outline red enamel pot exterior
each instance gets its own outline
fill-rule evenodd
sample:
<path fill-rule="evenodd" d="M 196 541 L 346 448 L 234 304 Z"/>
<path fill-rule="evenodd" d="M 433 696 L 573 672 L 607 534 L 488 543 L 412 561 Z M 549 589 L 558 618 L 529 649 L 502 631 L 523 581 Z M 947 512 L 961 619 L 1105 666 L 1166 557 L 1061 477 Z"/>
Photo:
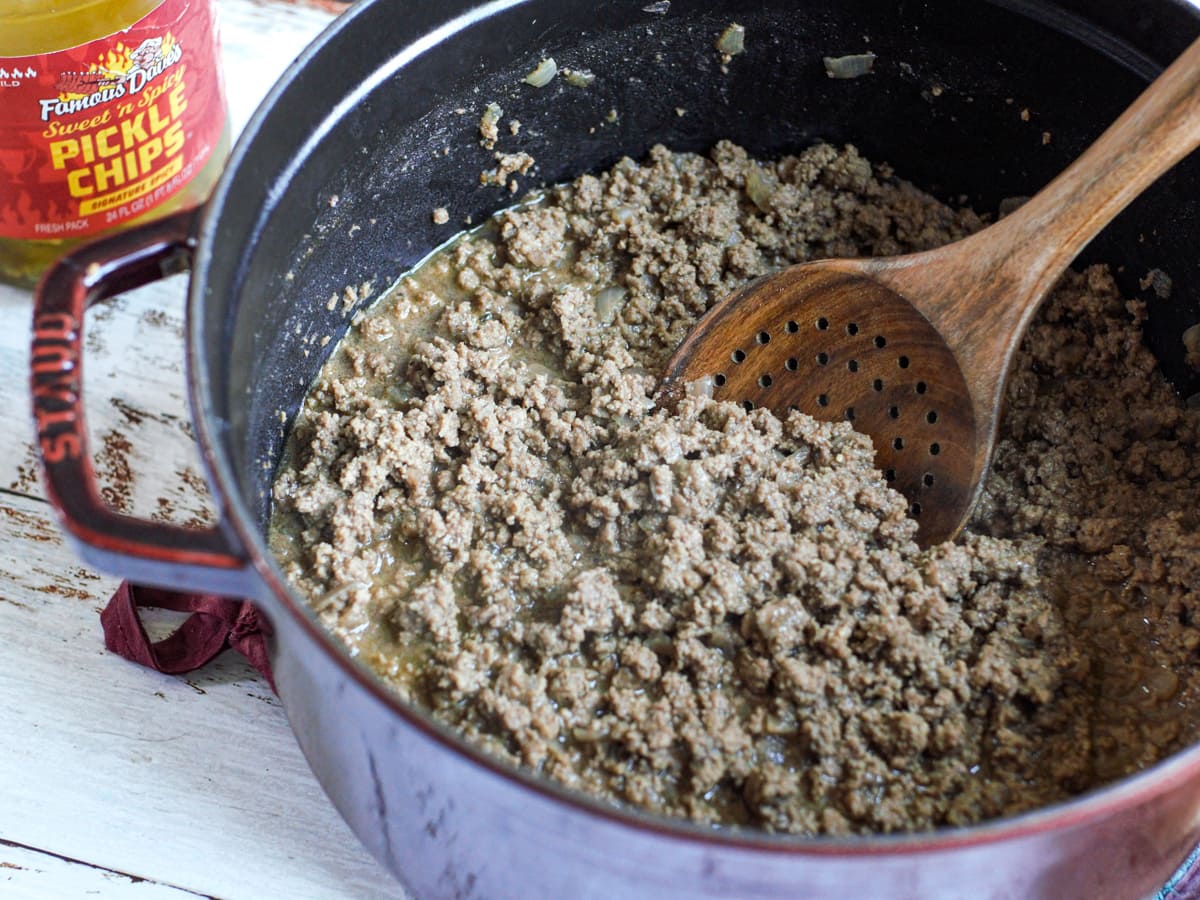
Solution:
<path fill-rule="evenodd" d="M 1143 773 L 1065 804 L 977 827 L 873 839 L 812 839 L 710 830 L 599 804 L 487 758 L 390 693 L 328 637 L 284 580 L 264 544 L 270 482 L 282 445 L 279 411 L 289 420 L 334 341 L 348 326 L 347 311 L 324 302 L 347 285 L 384 286 L 444 239 L 428 215 L 438 205 L 477 222 L 509 201 L 478 186 L 478 172 L 494 164 L 475 133 L 482 106 L 493 100 L 525 125 L 509 149 L 530 151 L 548 184 L 643 153 L 655 142 L 701 151 L 727 136 L 766 156 L 823 140 L 849 142 L 936 193 L 992 210 L 1003 197 L 1031 194 L 1080 151 L 1200 30 L 1200 12 L 1181 0 L 1091 2 L 814 0 L 804 3 L 501 0 L 483 6 L 363 0 L 342 17 L 288 70 L 250 124 L 207 208 L 81 249 L 49 273 L 37 296 L 31 387 L 49 493 L 76 548 L 92 564 L 143 582 L 251 597 L 270 621 L 274 675 L 292 727 L 325 791 L 370 851 L 421 897 L 1079 897 L 1144 897 L 1156 891 L 1200 838 L 1200 746 L 1193 746 Z M 87 305 L 184 265 L 192 268 L 186 341 L 194 422 L 221 521 L 209 531 L 194 531 L 121 517 L 102 506 L 88 459 L 83 418 L 82 321 Z M 1188 394 L 1198 389 L 1176 344 L 1184 326 L 1200 319 L 1200 166 L 1189 160 L 1122 215 L 1088 252 L 1125 266 L 1127 291 L 1153 266 L 1172 274 L 1178 303 L 1155 307 L 1147 335 L 1167 374 Z M 539 91 L 521 83 L 521 76 L 549 55 L 599 75 L 586 91 L 557 82 Z M 873 74 L 847 83 L 825 78 L 821 58 L 868 48 L 878 55 Z M 747 50 L 723 72 L 711 42 L 731 20 L 745 25 Z"/>

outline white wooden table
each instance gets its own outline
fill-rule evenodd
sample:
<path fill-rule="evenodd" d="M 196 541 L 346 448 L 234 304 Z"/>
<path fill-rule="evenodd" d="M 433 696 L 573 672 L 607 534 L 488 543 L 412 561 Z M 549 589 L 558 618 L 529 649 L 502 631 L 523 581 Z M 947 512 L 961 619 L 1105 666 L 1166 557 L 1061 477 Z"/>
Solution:
<path fill-rule="evenodd" d="M 193 677 L 164 677 L 105 652 L 98 614 L 119 580 L 87 570 L 66 548 L 39 487 L 26 387 L 31 310 L 30 293 L 0 285 L 0 405 L 7 426 L 0 430 L 0 896 L 39 899 L 93 896 L 121 898 L 346 898 L 403 896 L 399 886 L 361 848 L 312 777 L 288 727 L 283 711 L 265 681 L 231 652 Z M 186 522 L 208 516 L 199 462 L 192 445 L 185 396 L 181 331 L 185 282 L 178 278 L 117 299 L 90 317 L 86 361 L 93 448 L 109 497 L 129 512 Z M 287 64 L 331 19 L 330 4 L 295 5 L 274 0 L 218 0 L 232 120 L 238 131 Z"/>

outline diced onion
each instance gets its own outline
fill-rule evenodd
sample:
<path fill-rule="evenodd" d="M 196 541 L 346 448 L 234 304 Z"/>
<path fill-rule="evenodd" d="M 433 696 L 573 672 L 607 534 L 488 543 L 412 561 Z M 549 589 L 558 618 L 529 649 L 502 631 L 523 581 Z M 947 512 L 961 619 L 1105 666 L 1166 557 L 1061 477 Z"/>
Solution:
<path fill-rule="evenodd" d="M 576 69 L 572 68 L 563 70 L 565 79 L 567 83 L 574 87 L 583 88 L 590 86 L 595 79 L 595 74 L 589 70 L 585 69 Z"/>
<path fill-rule="evenodd" d="M 597 320 L 603 324 L 608 325 L 614 320 L 619 309 L 625 302 L 627 291 L 624 287 L 614 286 L 603 289 L 597 294 L 594 301 L 595 305 Z"/>
<path fill-rule="evenodd" d="M 522 81 L 534 87 L 540 88 L 550 83 L 557 74 L 558 70 L 557 64 L 552 57 L 544 58 L 531 72 L 529 72 Z"/>
<path fill-rule="evenodd" d="M 1182 340 L 1189 357 L 1200 360 L 1200 324 L 1196 324 L 1183 331 Z"/>
<path fill-rule="evenodd" d="M 775 192 L 776 185 L 766 172 L 757 165 L 752 165 L 748 170 L 745 181 L 747 194 L 756 207 L 765 213 L 771 212 L 771 199 Z"/>
<path fill-rule="evenodd" d="M 714 378 L 710 375 L 706 375 L 686 383 L 685 389 L 687 396 L 712 398 L 714 391 Z"/>
<path fill-rule="evenodd" d="M 1172 278 L 1159 268 L 1154 268 L 1149 271 L 1144 278 L 1139 280 L 1139 285 L 1142 290 L 1152 289 L 1157 297 L 1164 300 L 1170 298 L 1173 288 Z"/>
<path fill-rule="evenodd" d="M 840 79 L 847 79 L 856 78 L 868 74 L 872 71 L 876 55 L 870 52 L 862 54 L 855 54 L 836 57 L 824 57 L 823 61 L 827 75 L 831 78 Z"/>
<path fill-rule="evenodd" d="M 722 33 L 716 43 L 716 49 L 723 54 L 730 56 L 738 55 L 744 51 L 745 27 L 736 23 L 731 23 Z"/>
<path fill-rule="evenodd" d="M 479 127 L 481 136 L 487 141 L 494 141 L 494 130 L 503 113 L 502 109 L 496 102 L 491 102 L 486 106 L 481 118 Z M 491 142 L 484 145 L 487 146 L 492 146 Z"/>
<path fill-rule="evenodd" d="M 1179 689 L 1179 678 L 1174 672 L 1163 666 L 1155 666 L 1146 672 L 1141 680 L 1141 686 L 1145 702 L 1156 704 L 1168 702 L 1175 696 Z"/>
<path fill-rule="evenodd" d="M 326 612 L 339 600 L 351 591 L 364 590 L 369 589 L 369 585 L 356 581 L 352 581 L 333 588 L 313 601 L 311 606 L 319 614 Z"/>

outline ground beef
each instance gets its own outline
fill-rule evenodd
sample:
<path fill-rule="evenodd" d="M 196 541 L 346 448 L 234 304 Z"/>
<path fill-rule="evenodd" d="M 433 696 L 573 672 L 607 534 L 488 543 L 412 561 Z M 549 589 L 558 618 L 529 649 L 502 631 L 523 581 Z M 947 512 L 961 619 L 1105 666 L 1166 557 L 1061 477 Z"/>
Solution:
<path fill-rule="evenodd" d="M 1068 274 L 1034 323 L 1016 364 L 997 456 L 975 522 L 958 542 L 919 550 L 904 501 L 873 467 L 871 441 L 842 425 L 689 396 L 670 414 L 653 403 L 661 366 L 699 314 L 745 280 L 811 257 L 890 254 L 932 248 L 982 227 L 974 212 L 948 208 L 848 149 L 822 146 L 767 164 L 724 142 L 708 158 L 654 148 L 644 164 L 625 159 L 603 175 L 586 175 L 462 238 L 401 283 L 356 326 L 319 377 L 297 419 L 275 489 L 272 549 L 328 625 L 395 689 L 499 756 L 602 798 L 707 823 L 801 833 L 889 832 L 970 823 L 1055 802 L 1149 764 L 1191 740 L 1200 554 L 1200 414 L 1180 406 L 1139 341 L 1143 307 L 1123 301 L 1104 268 Z"/>

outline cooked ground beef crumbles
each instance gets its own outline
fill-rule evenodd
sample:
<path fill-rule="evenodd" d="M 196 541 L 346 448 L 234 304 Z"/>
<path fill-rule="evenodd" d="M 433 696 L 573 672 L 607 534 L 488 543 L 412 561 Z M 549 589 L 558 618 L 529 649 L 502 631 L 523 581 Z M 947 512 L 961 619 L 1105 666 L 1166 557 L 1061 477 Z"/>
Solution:
<path fill-rule="evenodd" d="M 1068 274 L 1039 315 L 1017 362 L 997 456 L 976 520 L 959 542 L 919 550 L 904 501 L 873 467 L 871 442 L 848 427 L 688 396 L 672 414 L 654 406 L 659 371 L 689 327 L 708 306 L 751 278 L 810 257 L 890 254 L 932 248 L 982 227 L 978 215 L 942 205 L 854 152 L 823 146 L 768 164 L 725 142 L 707 158 L 655 148 L 643 165 L 627 159 L 509 212 L 433 257 L 358 321 L 305 400 L 276 484 L 272 549 L 330 627 L 395 689 L 495 754 L 596 796 L 706 823 L 803 833 L 898 831 L 964 824 L 1056 802 L 1155 761 L 1193 738 L 1200 546 L 1200 413 L 1178 403 L 1140 342 L 1141 305 L 1124 301 L 1104 268 Z"/>

